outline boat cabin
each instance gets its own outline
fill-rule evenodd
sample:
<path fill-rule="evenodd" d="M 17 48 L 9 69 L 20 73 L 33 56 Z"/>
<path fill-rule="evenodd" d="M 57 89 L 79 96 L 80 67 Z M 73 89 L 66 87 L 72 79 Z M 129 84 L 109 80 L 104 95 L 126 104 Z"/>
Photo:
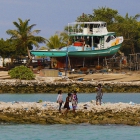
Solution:
<path fill-rule="evenodd" d="M 107 26 L 106 22 L 102 22 L 98 21 L 100 22 L 78 22 L 68 23 L 68 34 L 71 35 L 79 35 L 77 34 L 86 35 L 105 35 L 109 32 L 107 30 Z"/>
<path fill-rule="evenodd" d="M 115 32 L 108 32 L 107 30 L 107 26 L 106 22 L 103 22 L 100 21 L 96 22 L 79 22 L 69 23 L 68 26 L 68 34 L 72 40 L 73 46 L 80 46 L 78 47 L 84 46 L 82 51 L 93 50 L 97 50 L 106 49 L 119 43 L 119 40 L 116 40 L 116 37 Z"/>

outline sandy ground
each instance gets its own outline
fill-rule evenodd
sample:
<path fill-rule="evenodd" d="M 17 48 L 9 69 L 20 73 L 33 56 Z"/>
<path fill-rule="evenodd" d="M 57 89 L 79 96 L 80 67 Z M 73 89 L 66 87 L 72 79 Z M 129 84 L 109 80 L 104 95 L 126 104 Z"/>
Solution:
<path fill-rule="evenodd" d="M 87 74 L 67 74 L 67 77 L 70 79 L 75 80 L 79 80 L 81 77 L 83 81 L 107 81 L 122 82 L 127 82 L 140 81 L 140 71 L 130 71 L 126 73 L 103 73 L 105 74 L 101 73 Z M 65 76 L 64 72 L 62 77 L 40 77 L 39 74 L 36 74 L 36 78 L 39 80 L 43 78 L 48 78 L 48 80 L 52 80 L 64 78 Z M 10 79 L 10 76 L 9 76 L 7 71 L 0 71 L 0 80 L 5 79 Z"/>
<path fill-rule="evenodd" d="M 0 79 L 9 79 L 11 77 L 8 75 L 8 71 L 0 71 Z"/>
<path fill-rule="evenodd" d="M 122 82 L 127 82 L 140 81 L 140 72 L 128 72 L 126 73 L 107 73 L 101 74 L 103 73 L 88 74 L 83 75 L 77 74 L 79 75 L 74 74 L 76 75 L 73 74 L 68 76 L 70 79 L 74 79 L 77 80 L 81 78 L 83 78 L 84 81 L 107 81 Z"/>

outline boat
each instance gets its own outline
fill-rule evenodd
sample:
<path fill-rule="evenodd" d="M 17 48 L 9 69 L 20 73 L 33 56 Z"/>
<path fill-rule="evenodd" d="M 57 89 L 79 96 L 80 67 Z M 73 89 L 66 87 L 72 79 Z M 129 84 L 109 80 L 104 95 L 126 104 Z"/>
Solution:
<path fill-rule="evenodd" d="M 68 23 L 68 35 L 70 39 L 71 41 L 72 39 L 72 44 L 68 46 L 62 47 L 58 49 L 54 49 L 47 51 L 38 51 L 40 50 L 35 51 L 31 51 L 32 56 L 33 55 L 40 56 L 45 56 L 54 57 L 59 61 L 62 63 L 65 63 L 61 61 L 64 60 L 57 57 L 64 57 L 66 56 L 73 60 L 80 59 L 81 58 L 85 60 L 85 58 L 89 60 L 89 58 L 91 59 L 96 58 L 100 58 L 111 57 L 117 53 L 121 46 L 123 42 L 123 37 L 121 36 L 116 37 L 116 33 L 114 32 L 108 32 L 107 27 L 107 23 L 102 21 L 96 21 L 94 22 L 78 22 Z"/>

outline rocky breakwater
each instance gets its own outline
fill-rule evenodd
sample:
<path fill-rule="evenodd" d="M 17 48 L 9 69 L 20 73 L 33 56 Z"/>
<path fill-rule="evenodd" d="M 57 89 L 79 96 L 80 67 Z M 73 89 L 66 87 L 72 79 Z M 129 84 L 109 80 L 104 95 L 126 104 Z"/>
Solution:
<path fill-rule="evenodd" d="M 33 102 L 0 102 L 0 123 L 8 123 L 29 124 L 77 124 L 81 123 L 98 124 L 120 124 L 135 125 L 140 126 L 140 104 L 128 103 L 106 103 L 101 105 L 95 105 L 95 101 L 93 101 L 89 102 L 79 103 L 75 114 L 70 110 L 67 115 L 58 112 L 58 103 L 50 102 L 43 102 L 39 103 Z M 62 112 L 64 111 L 63 109 Z"/>
<path fill-rule="evenodd" d="M 110 93 L 112 92 L 127 93 L 131 93 L 135 92 L 140 93 L 140 87 L 139 89 L 140 83 L 140 81 L 132 82 L 121 82 L 103 81 L 75 81 L 68 79 L 62 80 L 64 79 L 54 80 L 51 79 L 53 78 L 47 79 L 43 78 L 45 79 L 35 80 L 21 80 L 21 81 L 13 79 L 1 80 L 0 81 L 0 93 L 57 93 L 59 89 L 63 91 L 63 93 L 73 92 L 72 91 L 78 88 L 80 90 L 77 92 L 82 93 L 92 93 L 96 92 L 96 91 L 95 87 L 99 84 L 97 83 L 101 83 L 103 88 L 104 92 Z"/>

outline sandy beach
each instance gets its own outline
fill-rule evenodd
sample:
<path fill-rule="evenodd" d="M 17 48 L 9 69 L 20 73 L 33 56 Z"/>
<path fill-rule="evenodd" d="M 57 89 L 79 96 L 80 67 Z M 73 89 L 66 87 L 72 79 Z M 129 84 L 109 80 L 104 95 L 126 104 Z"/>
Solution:
<path fill-rule="evenodd" d="M 76 75 L 78 74 L 74 74 L 70 75 L 70 74 L 67 76 L 71 79 L 75 79 L 76 80 L 80 78 L 84 78 L 82 79 L 86 81 L 92 81 L 90 80 L 95 81 L 108 81 L 117 82 L 115 81 L 120 82 L 129 82 L 136 81 L 140 81 L 140 73 L 139 71 L 135 72 L 135 71 L 132 72 L 133 71 L 129 72 L 123 73 L 125 72 L 119 73 L 101 73 L 87 74 L 87 75 L 85 74 L 80 76 L 80 74 Z"/>
<path fill-rule="evenodd" d="M 69 74 L 68 72 L 67 77 L 70 79 L 76 81 L 81 78 L 82 78 L 83 81 L 104 81 L 119 82 L 133 82 L 140 81 L 140 71 L 127 71 L 129 72 L 115 73 L 102 73 L 86 74 Z M 65 73 L 64 72 L 62 77 L 42 77 L 38 74 L 34 74 L 36 75 L 36 79 L 40 79 L 42 80 L 43 78 L 48 79 L 52 81 L 54 80 L 58 80 L 63 78 L 65 77 Z M 6 79 L 10 79 L 10 76 L 9 76 L 7 71 L 0 71 L 0 79 L 2 80 Z"/>
<path fill-rule="evenodd" d="M 0 71 L 0 93 L 57 93 L 58 88 L 59 89 L 63 90 L 63 92 L 68 93 L 66 92 L 71 92 L 77 88 L 78 88 L 80 93 L 91 93 L 96 92 L 94 87 L 96 87 L 98 83 L 102 84 L 103 88 L 104 88 L 104 92 L 111 93 L 109 92 L 122 93 L 140 93 L 140 88 L 139 90 L 140 82 L 140 72 L 138 71 L 132 71 L 117 73 L 103 73 L 83 74 L 71 74 L 67 73 L 66 77 L 64 71 L 61 76 L 53 77 L 49 77 L 40 75 L 40 73 L 35 73 L 35 79 L 33 80 L 27 80 L 11 79 L 7 71 Z"/>

